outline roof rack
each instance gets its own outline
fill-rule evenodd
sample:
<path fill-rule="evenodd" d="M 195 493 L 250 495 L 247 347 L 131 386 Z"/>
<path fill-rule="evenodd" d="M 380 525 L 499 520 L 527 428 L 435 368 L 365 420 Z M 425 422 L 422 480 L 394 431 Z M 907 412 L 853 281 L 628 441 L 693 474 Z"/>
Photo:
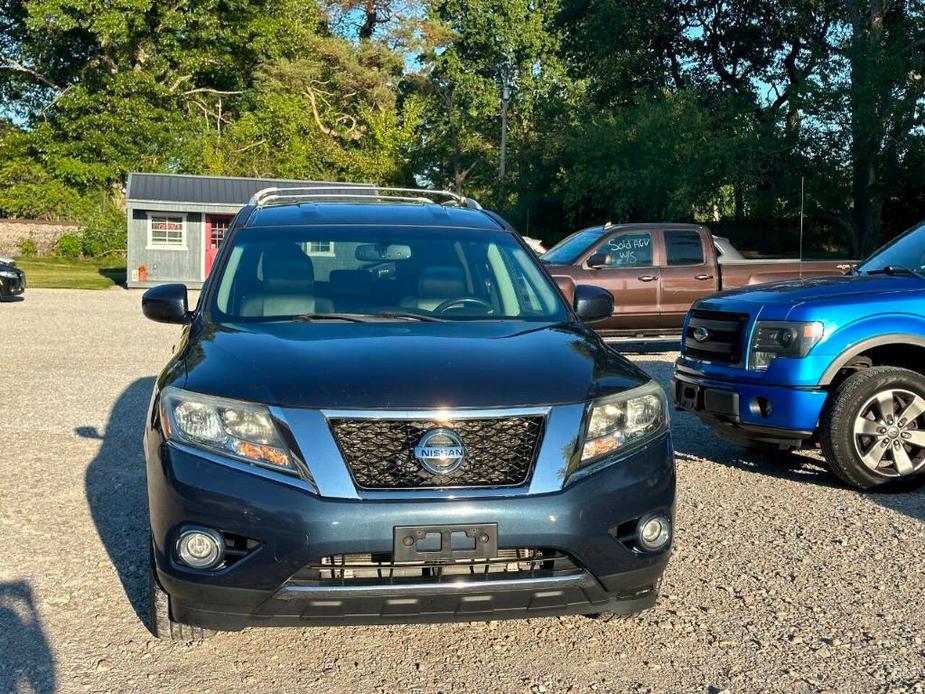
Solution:
<path fill-rule="evenodd" d="M 329 185 L 320 185 L 297 187 L 272 187 L 260 190 L 250 198 L 248 205 L 260 208 L 273 205 L 306 203 L 339 202 L 398 202 L 420 204 L 434 204 L 475 209 L 482 209 L 478 202 L 470 198 L 447 191 L 415 188 L 379 187 L 367 184 L 351 183 L 333 183 Z"/>

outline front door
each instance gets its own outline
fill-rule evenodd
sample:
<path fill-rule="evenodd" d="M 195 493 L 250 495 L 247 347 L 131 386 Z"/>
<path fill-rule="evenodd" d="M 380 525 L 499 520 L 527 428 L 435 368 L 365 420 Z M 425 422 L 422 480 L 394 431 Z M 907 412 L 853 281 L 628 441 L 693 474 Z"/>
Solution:
<path fill-rule="evenodd" d="M 206 215 L 205 232 L 205 277 L 209 276 L 214 261 L 228 228 L 232 216 L 226 215 Z"/>
<path fill-rule="evenodd" d="M 595 247 L 592 252 L 606 253 L 610 256 L 611 264 L 598 268 L 588 268 L 587 257 L 583 259 L 581 269 L 575 276 L 576 283 L 580 285 L 584 281 L 607 289 L 614 295 L 614 312 L 611 318 L 593 323 L 594 329 L 605 331 L 646 331 L 659 329 L 659 268 L 655 266 L 653 232 L 646 230 L 628 230 L 613 234 Z"/>

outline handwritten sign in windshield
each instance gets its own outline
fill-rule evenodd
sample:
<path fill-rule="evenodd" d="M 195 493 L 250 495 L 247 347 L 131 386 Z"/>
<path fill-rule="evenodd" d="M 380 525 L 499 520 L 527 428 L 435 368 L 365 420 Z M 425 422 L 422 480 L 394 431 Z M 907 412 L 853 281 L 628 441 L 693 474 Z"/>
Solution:
<path fill-rule="evenodd" d="M 606 252 L 610 253 L 612 258 L 611 267 L 623 267 L 646 266 L 652 264 L 651 238 L 649 234 L 639 234 L 637 235 L 623 235 L 612 238 L 606 244 Z"/>

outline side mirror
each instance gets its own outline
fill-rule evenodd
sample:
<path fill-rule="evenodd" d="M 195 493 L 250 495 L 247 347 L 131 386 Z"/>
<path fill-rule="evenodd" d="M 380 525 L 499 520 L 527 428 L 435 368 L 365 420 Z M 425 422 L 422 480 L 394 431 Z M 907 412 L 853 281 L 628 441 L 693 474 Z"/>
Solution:
<path fill-rule="evenodd" d="M 583 321 L 589 322 L 610 317 L 613 312 L 614 302 L 613 295 L 603 288 L 591 285 L 579 285 L 575 288 L 574 301 L 574 307 L 577 314 Z"/>
<path fill-rule="evenodd" d="M 157 286 L 147 290 L 142 297 L 142 311 L 146 317 L 156 322 L 182 324 L 188 323 L 190 319 L 190 314 L 188 310 L 187 289 L 184 284 L 166 284 Z"/>
<path fill-rule="evenodd" d="M 588 267 L 596 269 L 610 265 L 612 262 L 612 258 L 610 254 L 605 252 L 598 252 L 593 254 L 588 258 L 587 263 Z"/>

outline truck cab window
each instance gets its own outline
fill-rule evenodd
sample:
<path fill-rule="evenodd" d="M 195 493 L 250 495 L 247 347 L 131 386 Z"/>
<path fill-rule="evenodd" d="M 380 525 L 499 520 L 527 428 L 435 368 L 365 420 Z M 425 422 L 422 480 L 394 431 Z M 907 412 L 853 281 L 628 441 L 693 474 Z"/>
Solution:
<path fill-rule="evenodd" d="M 666 231 L 665 235 L 667 259 L 668 266 L 699 265 L 705 262 L 702 242 L 699 234 L 694 231 Z"/>
<path fill-rule="evenodd" d="M 649 232 L 619 234 L 608 239 L 596 249 L 596 253 L 608 253 L 611 257 L 611 263 L 606 267 L 615 269 L 622 268 L 645 267 L 653 265 L 651 236 Z"/>

